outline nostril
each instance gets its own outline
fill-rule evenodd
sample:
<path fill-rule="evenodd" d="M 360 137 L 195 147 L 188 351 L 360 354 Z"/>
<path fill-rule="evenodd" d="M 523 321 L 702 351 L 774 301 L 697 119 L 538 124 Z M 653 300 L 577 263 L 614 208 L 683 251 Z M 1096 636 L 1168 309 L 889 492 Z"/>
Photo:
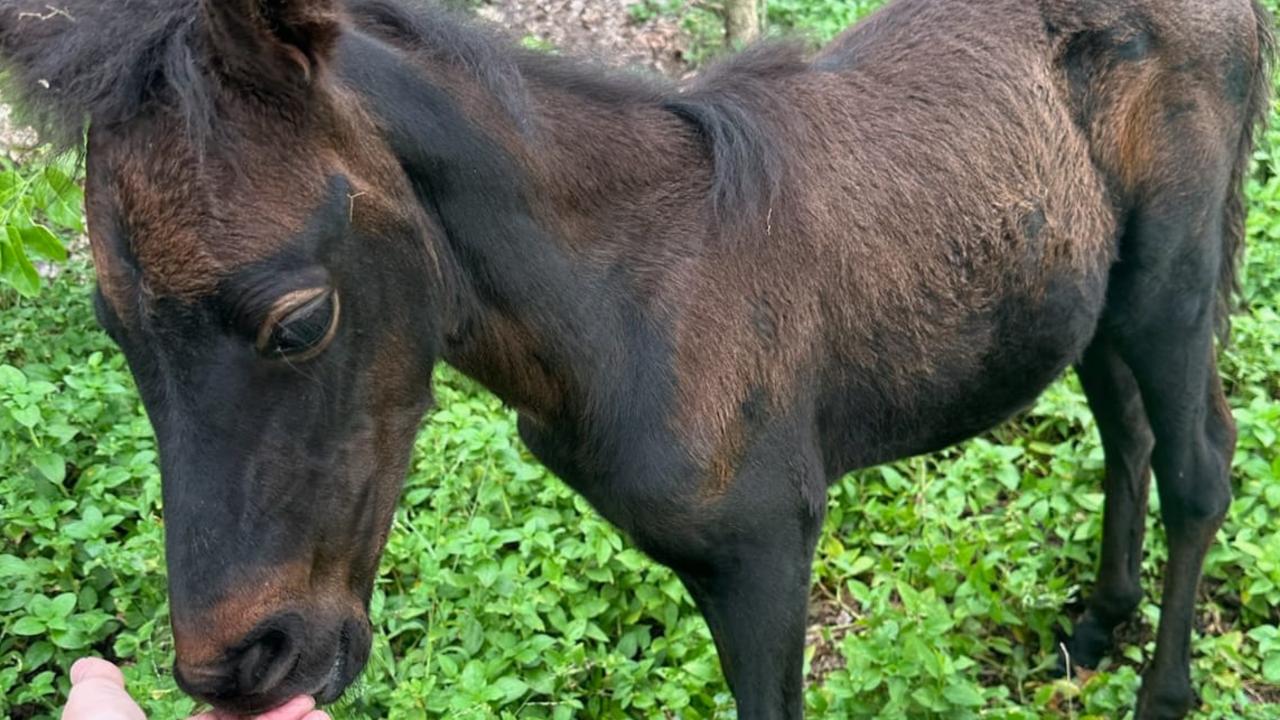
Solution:
<path fill-rule="evenodd" d="M 175 666 L 175 680 L 184 691 L 225 711 L 248 715 L 260 713 L 286 700 L 300 689 L 300 684 L 308 681 L 312 671 L 302 667 L 310 635 L 304 619 L 298 612 L 284 612 L 272 616 L 261 622 L 239 642 L 224 649 L 213 662 L 191 663 L 180 657 Z"/>
<path fill-rule="evenodd" d="M 267 692 L 282 683 L 295 666 L 299 656 L 298 650 L 287 632 L 278 628 L 268 628 L 261 631 L 248 643 L 234 663 L 234 675 L 240 693 L 249 695 Z"/>

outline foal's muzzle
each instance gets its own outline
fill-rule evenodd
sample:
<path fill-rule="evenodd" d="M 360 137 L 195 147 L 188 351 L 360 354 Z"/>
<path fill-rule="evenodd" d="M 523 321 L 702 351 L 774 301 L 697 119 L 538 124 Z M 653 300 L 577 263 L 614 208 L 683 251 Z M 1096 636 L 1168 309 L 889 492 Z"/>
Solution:
<path fill-rule="evenodd" d="M 299 612 L 283 612 L 262 622 L 236 645 L 225 650 L 217 661 L 188 667 L 180 659 L 175 665 L 175 677 L 179 686 L 190 695 L 219 709 L 239 714 L 253 714 L 267 711 L 300 694 L 313 695 L 319 703 L 333 702 L 351 684 L 367 662 L 371 638 L 368 622 L 362 618 L 349 617 L 327 625 L 307 622 Z"/>

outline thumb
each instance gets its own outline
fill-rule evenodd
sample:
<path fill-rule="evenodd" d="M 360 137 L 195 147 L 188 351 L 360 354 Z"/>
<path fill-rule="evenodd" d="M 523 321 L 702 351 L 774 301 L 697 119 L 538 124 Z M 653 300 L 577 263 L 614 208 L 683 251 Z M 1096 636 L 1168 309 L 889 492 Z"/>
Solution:
<path fill-rule="evenodd" d="M 122 688 L 125 686 L 125 681 L 122 673 L 116 666 L 111 663 L 99 658 L 88 657 L 75 661 L 70 670 L 70 678 L 73 686 L 87 680 L 102 680 Z"/>
<path fill-rule="evenodd" d="M 97 658 L 87 658 L 77 661 L 72 667 L 70 673 L 72 688 L 62 715 L 62 720 L 146 720 L 145 715 L 125 691 L 123 673 L 113 664 Z"/>

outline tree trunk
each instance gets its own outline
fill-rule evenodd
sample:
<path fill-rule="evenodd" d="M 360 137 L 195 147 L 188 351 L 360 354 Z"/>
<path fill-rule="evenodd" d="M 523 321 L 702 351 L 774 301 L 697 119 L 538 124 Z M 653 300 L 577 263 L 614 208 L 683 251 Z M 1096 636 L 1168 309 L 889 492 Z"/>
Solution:
<path fill-rule="evenodd" d="M 724 9 L 726 29 L 726 40 L 729 47 L 738 48 L 754 40 L 759 36 L 761 28 L 761 21 L 758 0 L 722 0 Z"/>

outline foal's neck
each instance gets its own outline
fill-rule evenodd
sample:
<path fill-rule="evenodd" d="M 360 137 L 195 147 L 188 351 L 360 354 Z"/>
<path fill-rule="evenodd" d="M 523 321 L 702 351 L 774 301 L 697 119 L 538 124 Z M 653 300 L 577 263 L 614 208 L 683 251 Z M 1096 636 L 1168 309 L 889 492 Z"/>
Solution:
<path fill-rule="evenodd" d="M 455 305 L 448 323 L 445 360 L 480 381 L 532 419 L 550 422 L 585 416 L 588 406 L 609 402 L 603 395 L 628 391 L 618 384 L 641 381 L 648 371 L 636 366 L 649 353 L 637 344 L 656 345 L 651 324 L 661 311 L 661 291 L 670 271 L 697 251 L 686 244 L 702 233 L 689 231 L 705 220 L 707 174 L 697 168 L 704 155 L 694 131 L 641 92 L 629 98 L 624 87 L 613 94 L 556 84 L 554 74 L 525 77 L 523 87 L 524 117 L 517 117 L 468 69 L 403 53 L 366 38 L 354 45 L 347 71 L 389 128 L 389 138 L 426 207 L 443 226 L 442 254 L 450 260 Z"/>

